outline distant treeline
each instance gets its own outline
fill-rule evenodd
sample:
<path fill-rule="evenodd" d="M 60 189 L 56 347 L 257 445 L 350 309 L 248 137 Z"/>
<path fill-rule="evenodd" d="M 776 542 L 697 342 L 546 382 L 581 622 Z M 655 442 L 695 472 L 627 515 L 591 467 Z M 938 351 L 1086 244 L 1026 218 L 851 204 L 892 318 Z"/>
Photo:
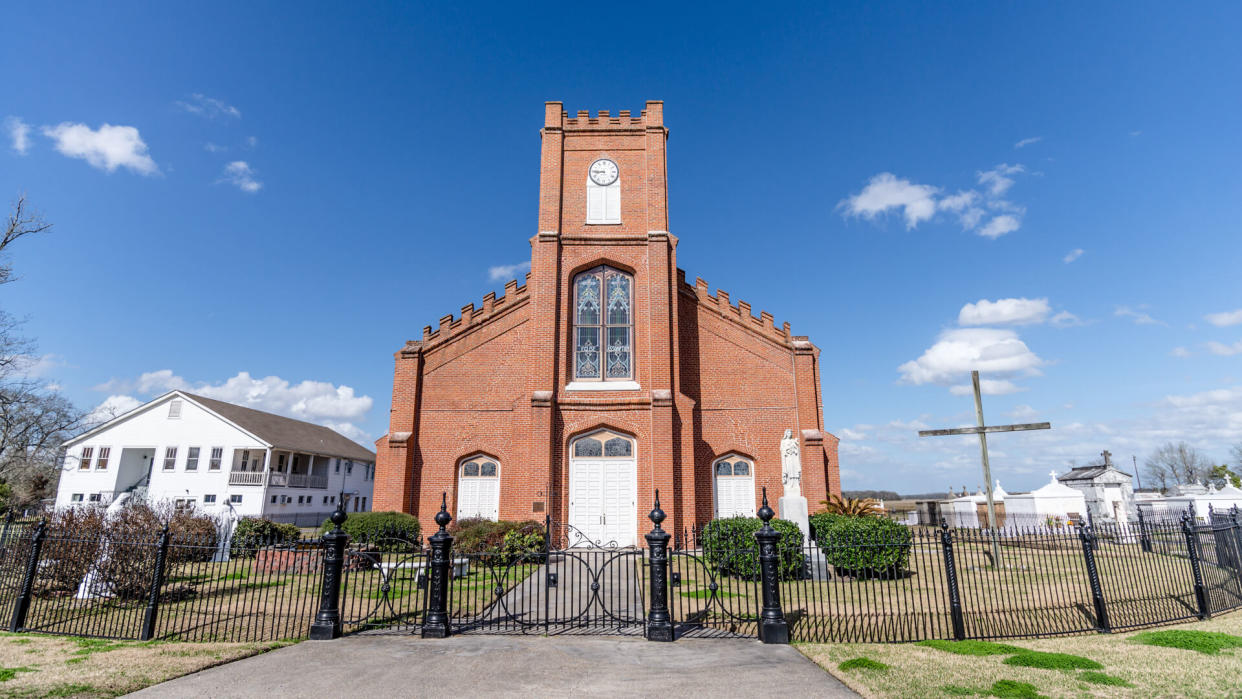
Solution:
<path fill-rule="evenodd" d="M 901 495 L 894 491 L 882 490 L 844 490 L 841 495 L 850 498 L 865 498 L 888 501 L 897 500 L 941 500 L 946 498 L 947 493 L 943 491 L 939 492 Z"/>

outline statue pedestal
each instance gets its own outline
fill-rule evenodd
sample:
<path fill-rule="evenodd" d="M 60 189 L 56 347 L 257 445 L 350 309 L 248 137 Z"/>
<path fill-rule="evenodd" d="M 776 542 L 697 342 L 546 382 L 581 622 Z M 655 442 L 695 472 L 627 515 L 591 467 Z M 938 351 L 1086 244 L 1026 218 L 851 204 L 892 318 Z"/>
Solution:
<path fill-rule="evenodd" d="M 804 496 L 783 496 L 778 499 L 779 518 L 793 522 L 798 525 L 803 535 L 803 546 L 810 544 L 812 538 L 809 526 L 808 501 Z"/>

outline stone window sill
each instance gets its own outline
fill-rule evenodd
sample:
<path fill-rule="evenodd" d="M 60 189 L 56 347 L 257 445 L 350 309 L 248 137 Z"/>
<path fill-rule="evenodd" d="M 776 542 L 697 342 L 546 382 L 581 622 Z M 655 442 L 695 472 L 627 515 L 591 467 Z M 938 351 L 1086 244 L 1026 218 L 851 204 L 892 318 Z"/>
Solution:
<path fill-rule="evenodd" d="M 565 388 L 566 391 L 637 391 L 642 389 L 636 381 L 575 381 L 568 384 Z"/>

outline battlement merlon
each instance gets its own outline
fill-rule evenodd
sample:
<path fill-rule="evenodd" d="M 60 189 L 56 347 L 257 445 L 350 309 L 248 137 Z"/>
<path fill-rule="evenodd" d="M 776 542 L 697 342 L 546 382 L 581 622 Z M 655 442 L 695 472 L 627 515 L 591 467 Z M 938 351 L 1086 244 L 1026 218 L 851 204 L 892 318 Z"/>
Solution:
<path fill-rule="evenodd" d="M 717 288 L 714 296 L 710 293 L 708 283 L 697 276 L 693 285 L 685 282 L 685 271 L 678 269 L 677 274 L 683 293 L 694 295 L 703 306 L 716 308 L 722 317 L 734 320 L 756 333 L 790 347 L 797 349 L 796 340 L 805 340 L 805 337 L 791 336 L 791 325 L 786 321 L 779 328 L 775 326 L 773 314 L 762 310 L 757 318 L 752 314 L 752 307 L 748 302 L 740 301 L 735 305 L 731 302 L 729 292 Z"/>
<path fill-rule="evenodd" d="M 545 129 L 559 130 L 566 129 L 580 130 L 605 129 L 620 127 L 645 128 L 664 130 L 663 115 L 663 102 L 659 100 L 647 100 L 645 109 L 641 110 L 638 116 L 633 116 L 630 110 L 620 110 L 614 117 L 609 110 L 599 110 L 594 118 L 588 110 L 580 110 L 573 116 L 564 110 L 562 101 L 545 102 Z"/>
<path fill-rule="evenodd" d="M 408 340 L 405 346 L 418 345 L 421 351 L 425 351 L 433 345 L 438 344 L 474 326 L 483 324 L 497 314 L 508 310 L 518 302 L 526 299 L 531 274 L 527 273 L 521 286 L 516 279 L 506 282 L 504 296 L 497 297 L 493 290 L 483 296 L 481 308 L 473 303 L 461 307 L 459 316 L 455 316 L 451 313 L 441 317 L 435 329 L 430 325 L 424 326 L 421 341 Z"/>

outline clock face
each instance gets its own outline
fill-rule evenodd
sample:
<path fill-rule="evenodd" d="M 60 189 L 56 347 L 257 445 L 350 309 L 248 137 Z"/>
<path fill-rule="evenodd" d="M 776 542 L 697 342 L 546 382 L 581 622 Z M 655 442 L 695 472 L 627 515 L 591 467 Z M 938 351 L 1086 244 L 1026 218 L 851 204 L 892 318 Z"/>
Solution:
<path fill-rule="evenodd" d="M 594 183 L 600 186 L 608 186 L 617 180 L 619 172 L 616 163 L 609 159 L 604 158 L 597 160 L 591 164 L 589 171 L 589 176 Z"/>

